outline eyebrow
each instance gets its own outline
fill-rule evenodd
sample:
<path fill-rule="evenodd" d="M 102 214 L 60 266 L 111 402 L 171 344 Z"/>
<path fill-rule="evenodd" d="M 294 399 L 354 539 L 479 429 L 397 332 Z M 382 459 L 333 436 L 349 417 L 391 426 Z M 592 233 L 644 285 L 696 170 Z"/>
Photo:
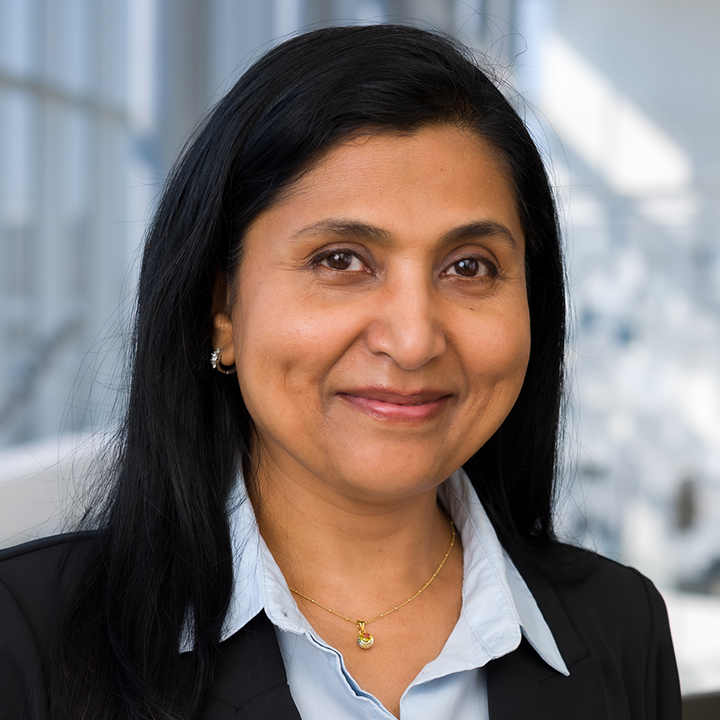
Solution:
<path fill-rule="evenodd" d="M 492 236 L 498 236 L 505 241 L 514 249 L 520 251 L 521 249 L 517 240 L 509 228 L 501 223 L 495 221 L 488 220 L 482 221 L 471 222 L 451 230 L 442 236 L 442 240 L 443 244 L 454 244 L 454 243 Z"/>
<path fill-rule="evenodd" d="M 379 227 L 358 221 L 337 219 L 325 219 L 307 226 L 294 233 L 292 237 L 297 238 L 310 234 L 330 234 L 339 238 L 356 239 L 371 239 L 385 245 L 391 244 L 392 238 L 391 233 Z M 519 252 L 520 248 L 517 240 L 510 230 L 503 224 L 495 221 L 486 220 L 484 221 L 473 221 L 452 229 L 443 235 L 440 241 L 442 245 L 449 245 L 459 242 L 492 236 L 498 236 Z"/>
<path fill-rule="evenodd" d="M 310 234 L 328 234 L 343 238 L 354 239 L 371 238 L 385 244 L 389 244 L 391 240 L 390 233 L 378 227 L 357 221 L 345 220 L 325 219 L 302 228 L 292 235 L 293 239 Z"/>

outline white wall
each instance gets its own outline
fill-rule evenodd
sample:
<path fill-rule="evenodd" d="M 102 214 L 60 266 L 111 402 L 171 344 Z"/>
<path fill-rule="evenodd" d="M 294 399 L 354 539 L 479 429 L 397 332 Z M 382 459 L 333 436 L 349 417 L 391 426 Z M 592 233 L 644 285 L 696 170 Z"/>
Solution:
<path fill-rule="evenodd" d="M 3 451 L 0 460 L 0 549 L 64 531 L 77 515 L 84 491 L 82 478 L 86 477 L 90 468 L 92 454 L 88 448 L 90 437 L 81 437 L 74 440 L 58 443 L 56 439 L 18 446 Z"/>

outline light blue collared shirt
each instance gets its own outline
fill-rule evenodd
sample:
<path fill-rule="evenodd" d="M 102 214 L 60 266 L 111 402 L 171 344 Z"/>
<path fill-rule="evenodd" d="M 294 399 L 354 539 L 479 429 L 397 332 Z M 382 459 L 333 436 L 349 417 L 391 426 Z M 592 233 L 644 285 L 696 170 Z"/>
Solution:
<path fill-rule="evenodd" d="M 515 651 L 523 635 L 545 662 L 560 673 L 569 675 L 551 632 L 526 584 L 502 547 L 473 487 L 463 471 L 459 470 L 441 485 L 438 492 L 440 501 L 454 521 L 463 544 L 463 569 L 462 610 L 457 623 L 438 657 L 428 663 L 406 689 L 400 701 L 400 720 L 488 720 L 485 666 L 489 661 Z M 234 590 L 223 634 L 224 639 L 235 633 L 263 609 L 275 627 L 291 693 L 303 720 L 394 720 L 394 716 L 374 696 L 360 688 L 347 670 L 341 654 L 319 637 L 301 613 L 278 566 L 260 534 L 252 507 L 241 478 L 231 508 L 231 526 L 234 554 Z"/>

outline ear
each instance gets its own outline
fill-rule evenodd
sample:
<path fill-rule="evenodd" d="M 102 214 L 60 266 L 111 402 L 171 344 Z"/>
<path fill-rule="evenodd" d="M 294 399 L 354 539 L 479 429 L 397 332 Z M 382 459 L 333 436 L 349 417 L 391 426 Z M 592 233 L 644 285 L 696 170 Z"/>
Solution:
<path fill-rule="evenodd" d="M 213 348 L 222 348 L 220 359 L 221 364 L 229 366 L 235 364 L 235 351 L 233 337 L 233 328 L 227 290 L 227 283 L 223 274 L 217 270 L 213 290 L 213 299 L 211 313 L 213 327 L 211 336 Z"/>

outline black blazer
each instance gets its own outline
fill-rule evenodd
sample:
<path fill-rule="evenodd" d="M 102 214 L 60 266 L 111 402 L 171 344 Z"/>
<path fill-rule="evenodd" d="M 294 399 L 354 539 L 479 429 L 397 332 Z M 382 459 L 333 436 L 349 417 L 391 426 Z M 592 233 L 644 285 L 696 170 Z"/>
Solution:
<path fill-rule="evenodd" d="M 554 636 L 571 675 L 563 676 L 543 662 L 525 640 L 517 650 L 487 665 L 489 713 L 492 720 L 680 720 L 681 714 L 679 683 L 665 607 L 654 586 L 638 572 L 600 557 L 582 581 L 571 583 L 552 582 L 519 558 L 512 558 L 532 592 Z M 0 552 L 0 720 L 47 720 L 46 662 L 64 611 L 68 579 L 86 544 L 84 535 L 67 535 L 33 542 Z M 272 624 L 263 612 L 222 644 L 216 675 L 201 714 L 202 720 L 300 720 L 286 681 L 285 670 Z M 569 562 L 576 562 L 584 551 L 566 547 L 559 550 Z"/>

